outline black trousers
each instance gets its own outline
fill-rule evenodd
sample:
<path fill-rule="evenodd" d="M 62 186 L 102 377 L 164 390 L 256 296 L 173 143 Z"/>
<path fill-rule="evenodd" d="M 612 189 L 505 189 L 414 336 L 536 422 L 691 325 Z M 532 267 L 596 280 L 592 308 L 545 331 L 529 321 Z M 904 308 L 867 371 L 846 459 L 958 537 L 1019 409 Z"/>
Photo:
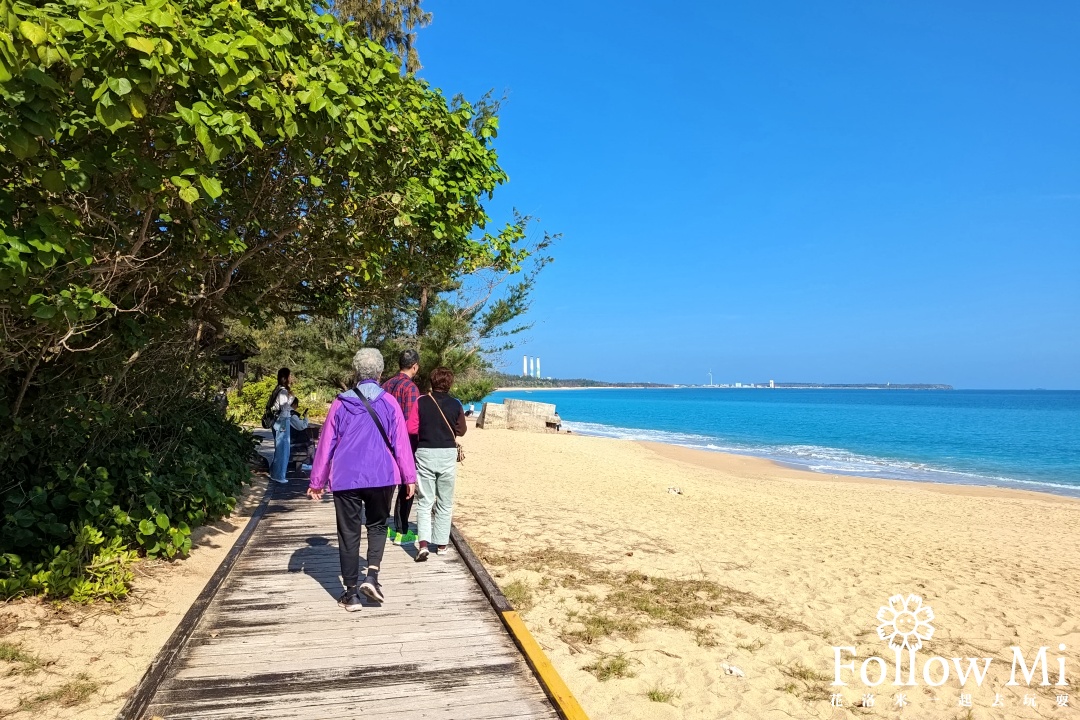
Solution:
<path fill-rule="evenodd" d="M 336 516 L 341 573 L 346 587 L 357 586 L 359 575 L 359 548 L 362 522 L 366 513 L 367 541 L 367 562 L 369 567 L 380 568 L 387 537 L 387 522 L 390 512 L 394 486 L 376 488 L 358 489 L 333 492 Z"/>
<path fill-rule="evenodd" d="M 406 486 L 398 486 L 394 510 L 395 529 L 400 533 L 404 533 L 408 531 L 409 527 L 409 518 L 412 509 L 414 498 L 406 498 Z"/>

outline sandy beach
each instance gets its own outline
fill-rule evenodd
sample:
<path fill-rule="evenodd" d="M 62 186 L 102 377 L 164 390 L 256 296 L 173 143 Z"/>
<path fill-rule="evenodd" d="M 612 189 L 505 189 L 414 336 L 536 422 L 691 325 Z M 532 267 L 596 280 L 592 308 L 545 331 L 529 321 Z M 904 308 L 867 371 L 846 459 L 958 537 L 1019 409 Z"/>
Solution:
<path fill-rule="evenodd" d="M 1080 502 L 1039 493 L 834 476 L 796 470 L 760 459 L 603 438 L 473 429 L 463 440 L 469 454 L 458 480 L 455 520 L 523 613 L 527 623 L 591 718 L 814 718 L 881 717 L 954 718 L 1073 717 L 1079 715 L 1080 625 L 1075 613 L 1080 591 Z M 893 642 L 926 640 L 917 652 L 914 684 L 894 686 L 895 654 L 878 635 L 879 610 L 896 595 L 921 597 L 920 621 L 932 607 L 931 634 L 925 625 L 901 629 Z M 1030 671 L 1040 647 L 1047 647 L 1048 685 L 1037 671 L 1029 687 L 1021 673 L 1010 687 L 1015 645 Z M 971 678 L 961 690 L 952 658 L 966 668 L 968 658 L 991 660 L 980 687 Z M 876 654 L 889 675 L 875 688 L 865 685 L 859 674 L 865 660 Z M 833 687 L 836 647 L 841 649 L 843 687 Z M 868 681 L 879 682 L 879 661 L 868 661 Z M 1067 685 L 1058 685 L 1058 658 L 1065 661 Z M 909 681 L 906 650 L 901 682 Z M 945 663 L 952 672 L 939 684 Z"/>
<path fill-rule="evenodd" d="M 0 656 L 0 719 L 47 718 L 51 720 L 107 720 L 114 718 L 155 657 L 234 544 L 263 495 L 266 481 L 264 473 L 256 485 L 248 486 L 232 516 L 194 530 L 191 555 L 175 562 L 150 559 L 135 564 L 135 579 L 129 598 L 117 603 L 100 602 L 88 605 L 54 604 L 35 597 L 0 604 L 0 647 L 9 653 Z"/>

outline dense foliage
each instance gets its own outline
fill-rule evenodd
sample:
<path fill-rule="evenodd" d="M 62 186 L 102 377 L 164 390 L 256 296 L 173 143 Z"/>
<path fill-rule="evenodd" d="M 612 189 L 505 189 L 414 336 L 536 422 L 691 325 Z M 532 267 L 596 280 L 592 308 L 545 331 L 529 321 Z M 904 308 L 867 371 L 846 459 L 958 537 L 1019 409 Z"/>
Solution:
<path fill-rule="evenodd" d="M 0 445 L 0 460 L 10 477 L 30 480 L 17 493 L 5 487 L 3 524 L 0 528 L 0 595 L 7 596 L 29 591 L 85 599 L 103 595 L 117 597 L 126 593 L 127 566 L 133 555 L 129 548 L 168 558 L 188 553 L 192 528 L 230 513 L 238 491 L 249 476 L 246 460 L 252 448 L 250 437 L 225 420 L 213 404 L 194 400 L 124 415 L 104 404 L 79 400 L 53 413 L 52 423 L 21 426 L 15 442 Z"/>
<path fill-rule="evenodd" d="M 527 254 L 521 220 L 490 233 L 483 201 L 505 178 L 491 144 L 498 121 L 464 103 L 453 103 L 401 69 L 399 59 L 356 26 L 342 24 L 326 7 L 300 0 L 59 0 L 47 3 L 0 0 L 0 454 L 12 468 L 2 489 L 3 530 L 0 592 L 9 595 L 30 590 L 83 597 L 118 594 L 122 579 L 92 580 L 93 568 L 122 567 L 129 548 L 167 557 L 184 552 L 191 526 L 226 513 L 243 478 L 250 445 L 209 403 L 228 380 L 217 353 L 235 340 L 229 328 L 262 328 L 277 318 L 341 319 L 360 308 L 390 306 L 412 286 L 441 287 L 482 268 L 513 273 Z"/>

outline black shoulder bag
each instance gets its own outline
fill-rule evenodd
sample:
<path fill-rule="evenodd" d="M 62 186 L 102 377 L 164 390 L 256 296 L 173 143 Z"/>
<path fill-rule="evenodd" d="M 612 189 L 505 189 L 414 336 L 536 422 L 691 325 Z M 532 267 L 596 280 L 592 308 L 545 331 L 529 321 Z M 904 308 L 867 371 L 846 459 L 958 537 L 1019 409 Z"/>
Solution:
<path fill-rule="evenodd" d="M 265 429 L 271 429 L 278 416 L 273 413 L 272 408 L 282 387 L 281 385 L 277 385 L 275 388 L 266 404 L 264 412 L 261 419 L 261 426 Z"/>

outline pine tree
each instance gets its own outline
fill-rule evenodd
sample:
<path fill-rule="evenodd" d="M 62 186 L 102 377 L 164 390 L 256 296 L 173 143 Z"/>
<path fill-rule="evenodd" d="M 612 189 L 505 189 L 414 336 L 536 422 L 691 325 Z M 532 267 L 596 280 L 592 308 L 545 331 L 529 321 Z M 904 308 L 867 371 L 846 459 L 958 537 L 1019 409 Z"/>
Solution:
<path fill-rule="evenodd" d="M 432 14 L 421 9 L 421 0 L 337 0 L 333 6 L 335 14 L 342 20 L 355 21 L 364 27 L 368 37 L 398 54 L 405 63 L 407 71 L 414 72 L 421 68 L 419 57 L 415 48 L 416 29 L 425 27 L 431 23 Z"/>

